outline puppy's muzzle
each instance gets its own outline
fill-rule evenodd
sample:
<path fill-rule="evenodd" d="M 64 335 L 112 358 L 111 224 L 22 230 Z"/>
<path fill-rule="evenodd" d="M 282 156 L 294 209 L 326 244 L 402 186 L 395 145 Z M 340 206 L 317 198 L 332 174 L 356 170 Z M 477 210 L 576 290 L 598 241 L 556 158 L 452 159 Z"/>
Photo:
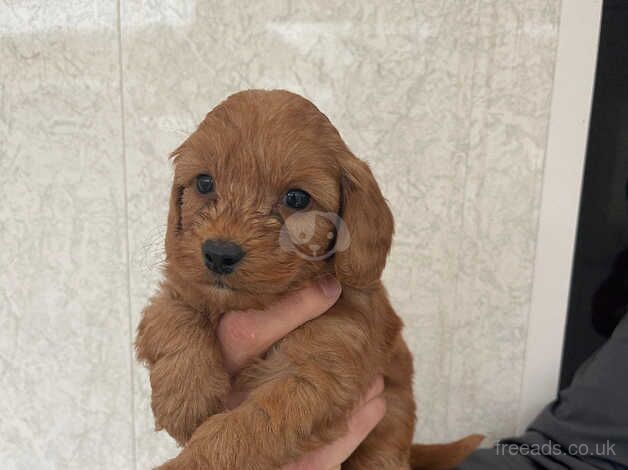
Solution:
<path fill-rule="evenodd" d="M 205 263 L 208 269 L 217 274 L 229 274 L 233 272 L 237 264 L 241 261 L 245 254 L 242 248 L 238 245 L 234 243 L 220 240 L 206 240 L 202 246 L 202 251 Z"/>

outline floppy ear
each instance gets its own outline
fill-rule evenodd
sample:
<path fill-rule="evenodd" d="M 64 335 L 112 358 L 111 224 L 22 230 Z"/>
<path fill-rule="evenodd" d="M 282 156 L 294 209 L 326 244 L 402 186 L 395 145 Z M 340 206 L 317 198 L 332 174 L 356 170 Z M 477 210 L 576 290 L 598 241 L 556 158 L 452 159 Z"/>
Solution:
<path fill-rule="evenodd" d="M 173 244 L 176 237 L 182 229 L 181 209 L 182 209 L 184 187 L 178 184 L 173 176 L 173 181 L 171 189 L 169 208 L 167 223 L 166 238 L 165 242 L 167 255 L 169 251 L 169 247 Z M 176 161 L 180 154 L 182 146 L 171 153 L 170 157 L 175 165 Z"/>
<path fill-rule="evenodd" d="M 173 243 L 175 238 L 182 229 L 181 220 L 181 209 L 184 187 L 176 184 L 176 182 L 173 182 L 170 199 L 166 237 L 166 248 Z"/>
<path fill-rule="evenodd" d="M 344 154 L 339 162 L 342 171 L 341 188 L 341 204 L 339 214 L 349 233 L 349 241 L 345 250 L 338 249 L 335 255 L 335 267 L 336 275 L 341 283 L 354 287 L 369 287 L 380 279 L 392 241 L 394 224 L 391 212 L 368 165 L 351 154 Z"/>

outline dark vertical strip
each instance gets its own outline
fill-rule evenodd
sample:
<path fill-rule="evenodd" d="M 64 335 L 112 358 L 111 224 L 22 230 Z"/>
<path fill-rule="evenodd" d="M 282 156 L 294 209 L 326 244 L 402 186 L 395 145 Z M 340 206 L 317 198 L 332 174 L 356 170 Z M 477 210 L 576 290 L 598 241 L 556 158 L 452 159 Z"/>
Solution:
<path fill-rule="evenodd" d="M 560 387 L 564 388 L 570 383 L 576 368 L 604 342 L 617 320 L 625 311 L 628 298 L 628 207 L 626 196 L 626 182 L 628 178 L 628 53 L 628 3 L 624 0 L 605 0 L 603 8 L 602 22 L 595 87 L 580 210 L 562 365 Z"/>

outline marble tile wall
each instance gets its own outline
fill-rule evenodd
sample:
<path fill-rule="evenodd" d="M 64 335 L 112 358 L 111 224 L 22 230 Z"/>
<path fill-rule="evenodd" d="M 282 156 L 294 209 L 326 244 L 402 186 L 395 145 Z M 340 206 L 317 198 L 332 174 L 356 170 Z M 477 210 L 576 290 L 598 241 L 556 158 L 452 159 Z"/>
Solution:
<path fill-rule="evenodd" d="M 417 439 L 434 442 L 479 430 L 496 439 L 514 432 L 518 408 L 536 236 L 537 217 L 559 21 L 560 1 L 442 0 L 364 2 L 284 0 L 250 2 L 121 0 L 2 4 L 0 10 L 0 239 L 4 248 L 0 253 L 0 460 L 12 468 L 149 468 L 177 452 L 169 437 L 153 431 L 146 372 L 132 361 L 130 341 L 142 307 L 158 281 L 171 171 L 167 155 L 220 99 L 243 88 L 286 88 L 309 97 L 332 119 L 354 152 L 371 163 L 397 219 L 397 235 L 385 277 L 395 306 L 406 322 L 405 336 L 415 355 L 415 388 L 420 411 Z"/>
<path fill-rule="evenodd" d="M 26 6 L 4 2 L 0 7 L 0 232 L 0 442 L 0 467 L 7 469 L 97 469 L 130 468 L 134 461 L 129 302 L 124 166 L 121 127 L 119 64 L 116 25 L 116 5 L 95 0 L 74 3 L 54 2 Z"/>

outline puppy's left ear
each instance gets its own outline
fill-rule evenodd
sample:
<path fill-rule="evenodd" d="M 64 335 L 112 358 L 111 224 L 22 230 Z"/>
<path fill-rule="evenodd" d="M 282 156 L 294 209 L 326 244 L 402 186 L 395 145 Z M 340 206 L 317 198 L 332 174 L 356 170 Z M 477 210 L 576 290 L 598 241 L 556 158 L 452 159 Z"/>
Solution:
<path fill-rule="evenodd" d="M 184 187 L 178 184 L 174 178 L 173 179 L 170 197 L 166 236 L 166 254 L 168 255 L 173 247 L 176 238 L 182 230 L 182 223 L 181 214 L 183 198 Z M 176 161 L 179 157 L 182 151 L 183 145 L 171 153 L 170 157 L 174 165 L 176 165 Z"/>
<path fill-rule="evenodd" d="M 337 278 L 341 283 L 354 287 L 362 288 L 371 286 L 380 279 L 391 245 L 394 227 L 392 214 L 368 165 L 351 154 L 347 153 L 338 158 L 342 171 L 340 216 L 349 234 L 348 246 L 341 251 L 340 246 L 335 254 L 335 269 Z"/>
<path fill-rule="evenodd" d="M 181 210 L 184 188 L 173 181 L 171 190 L 169 207 L 167 228 L 166 235 L 166 244 L 167 248 L 172 244 L 173 244 L 176 237 L 182 229 L 181 220 Z"/>

